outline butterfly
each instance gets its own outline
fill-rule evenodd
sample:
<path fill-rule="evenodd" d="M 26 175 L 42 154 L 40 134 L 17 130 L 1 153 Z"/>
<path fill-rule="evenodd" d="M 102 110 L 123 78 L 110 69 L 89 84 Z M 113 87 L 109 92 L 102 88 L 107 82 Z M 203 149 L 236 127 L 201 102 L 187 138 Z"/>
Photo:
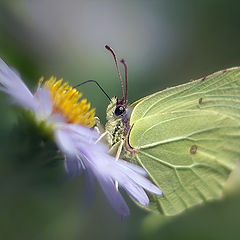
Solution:
<path fill-rule="evenodd" d="M 105 46 L 113 56 L 122 87 L 123 98 L 113 97 L 107 107 L 106 116 L 107 120 L 104 134 L 111 154 L 137 164 L 144 168 L 153 182 L 163 191 L 163 196 L 150 195 L 150 204 L 147 209 L 159 212 L 165 215 L 176 215 L 191 207 L 206 201 L 218 198 L 222 195 L 223 186 L 240 157 L 240 67 L 223 70 L 191 82 L 151 94 L 129 105 L 127 101 L 128 90 L 127 85 L 127 66 L 125 60 L 120 60 L 124 66 L 126 87 L 124 92 L 123 83 L 114 51 L 109 46 Z"/>

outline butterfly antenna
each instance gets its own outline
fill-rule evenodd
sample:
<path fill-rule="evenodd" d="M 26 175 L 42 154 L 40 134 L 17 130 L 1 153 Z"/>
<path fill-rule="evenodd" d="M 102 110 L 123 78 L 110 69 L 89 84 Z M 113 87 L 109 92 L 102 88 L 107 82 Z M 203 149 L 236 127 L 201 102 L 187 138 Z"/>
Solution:
<path fill-rule="evenodd" d="M 122 92 L 123 100 L 125 97 L 124 88 L 122 79 L 118 65 L 116 56 L 112 48 L 107 45 L 105 45 L 105 47 L 112 55 L 114 59 L 115 63 L 115 64 L 119 78 L 121 83 Z"/>
<path fill-rule="evenodd" d="M 121 59 L 120 62 L 124 65 L 125 77 L 125 104 L 128 98 L 128 82 L 127 69 L 127 65 L 125 60 L 123 59 Z"/>
<path fill-rule="evenodd" d="M 74 86 L 73 88 L 76 88 L 84 84 L 91 82 L 95 83 L 105 95 L 110 101 L 111 103 L 111 98 L 109 96 L 101 86 L 96 80 L 87 80 Z"/>

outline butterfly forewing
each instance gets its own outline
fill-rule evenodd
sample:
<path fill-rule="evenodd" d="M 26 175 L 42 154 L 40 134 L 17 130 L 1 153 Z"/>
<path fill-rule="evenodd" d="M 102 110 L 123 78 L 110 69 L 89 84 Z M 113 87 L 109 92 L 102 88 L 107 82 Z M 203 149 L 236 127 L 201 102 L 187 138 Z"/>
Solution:
<path fill-rule="evenodd" d="M 164 90 L 153 94 L 149 96 L 144 98 L 136 105 L 134 109 L 130 121 L 131 126 L 135 121 L 150 115 L 161 112 L 166 112 L 181 111 L 191 109 L 209 107 L 205 105 L 208 103 L 212 103 L 211 107 L 216 103 L 221 112 L 222 108 L 221 105 L 224 104 L 224 106 L 231 106 L 231 110 L 235 107 L 235 104 L 240 104 L 240 67 L 230 69 L 226 70 L 215 73 L 207 77 L 182 85 Z M 232 110 L 228 111 L 232 114 Z M 238 115 L 239 113 L 237 109 Z"/>
<path fill-rule="evenodd" d="M 168 89 L 145 98 L 135 106 L 129 123 L 133 125 L 129 137 L 129 142 L 130 146 L 137 150 L 136 157 L 138 161 L 148 172 L 153 181 L 163 190 L 164 197 L 151 196 L 152 201 L 149 208 L 162 212 L 166 215 L 174 215 L 188 208 L 204 201 L 216 198 L 220 196 L 224 184 L 240 155 L 240 70 L 237 68 L 224 72 L 220 72 L 204 79 L 195 81 L 175 88 Z"/>

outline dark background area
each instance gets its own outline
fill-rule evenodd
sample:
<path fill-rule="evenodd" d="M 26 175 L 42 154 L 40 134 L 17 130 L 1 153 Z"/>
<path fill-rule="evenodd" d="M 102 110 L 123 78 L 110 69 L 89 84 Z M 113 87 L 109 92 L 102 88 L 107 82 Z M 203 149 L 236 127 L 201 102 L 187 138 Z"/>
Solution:
<path fill-rule="evenodd" d="M 74 85 L 88 79 L 95 79 L 101 84 L 110 96 L 121 96 L 121 89 L 112 58 L 104 48 L 106 43 L 114 48 L 118 57 L 127 60 L 129 72 L 129 103 L 159 90 L 205 76 L 219 70 L 240 65 L 240 20 L 239 16 L 240 2 L 231 0 L 192 1 L 188 0 L 172 1 L 163 0 L 155 1 L 124 1 L 50 0 L 46 1 L 28 0 L 17 0 L 5 1 L 1 0 L 0 5 L 0 57 L 19 72 L 29 87 L 34 91 L 41 76 L 47 78 L 53 75 L 60 77 Z M 47 153 L 33 144 L 29 146 L 33 136 L 26 136 L 19 130 L 21 111 L 9 104 L 9 98 L 0 92 L 0 239 L 52 239 L 64 240 L 91 239 L 233 239 L 240 239 L 240 207 L 239 174 L 235 173 L 225 190 L 226 194 L 223 200 L 209 203 L 192 209 L 181 215 L 170 219 L 152 215 L 139 208 L 125 195 L 131 210 L 131 216 L 124 221 L 110 208 L 98 185 L 94 202 L 87 207 L 84 200 L 85 193 L 83 176 L 66 182 L 61 158 L 48 165 L 45 154 L 53 154 L 50 149 Z M 105 122 L 105 112 L 108 101 L 95 85 L 83 85 L 80 90 L 96 109 L 98 115 L 103 123 Z M 43 136 L 35 136 L 36 141 Z"/>

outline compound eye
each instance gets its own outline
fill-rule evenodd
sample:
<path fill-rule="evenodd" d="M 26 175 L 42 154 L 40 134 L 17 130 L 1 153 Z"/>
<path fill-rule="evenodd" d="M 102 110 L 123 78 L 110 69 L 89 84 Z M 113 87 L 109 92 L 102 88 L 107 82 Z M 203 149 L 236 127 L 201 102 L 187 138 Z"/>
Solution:
<path fill-rule="evenodd" d="M 115 115 L 118 116 L 122 115 L 125 111 L 125 108 L 123 106 L 119 106 L 117 107 L 116 107 L 115 111 Z"/>

